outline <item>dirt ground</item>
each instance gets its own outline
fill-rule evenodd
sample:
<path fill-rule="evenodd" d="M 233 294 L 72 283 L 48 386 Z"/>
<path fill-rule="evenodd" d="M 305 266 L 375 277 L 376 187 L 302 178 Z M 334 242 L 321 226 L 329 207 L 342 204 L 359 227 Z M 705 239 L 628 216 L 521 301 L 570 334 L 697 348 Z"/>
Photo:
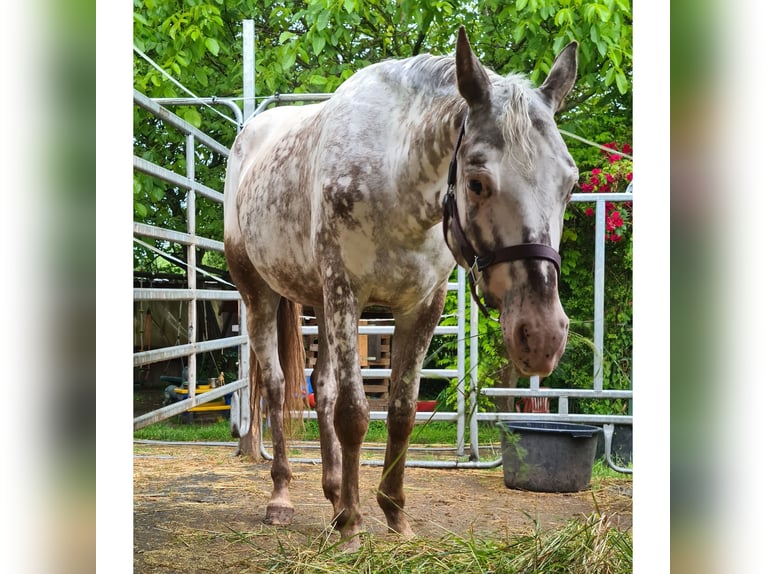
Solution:
<path fill-rule="evenodd" d="M 136 573 L 248 572 L 248 557 L 253 553 L 276 552 L 279 544 L 307 546 L 318 545 L 328 536 L 338 538 L 328 530 L 332 508 L 321 492 L 321 465 L 293 463 L 292 501 L 296 508 L 293 524 L 286 528 L 267 526 L 262 523 L 271 488 L 269 462 L 253 462 L 234 456 L 234 447 L 136 444 L 134 448 L 134 569 Z M 405 476 L 406 509 L 410 516 L 410 523 L 417 536 L 439 538 L 448 534 L 504 537 L 531 532 L 537 522 L 544 528 L 560 526 L 572 518 L 597 511 L 610 516 L 613 524 L 624 529 L 632 528 L 632 482 L 630 478 L 593 480 L 590 490 L 559 494 L 527 492 L 505 488 L 500 468 L 488 470 L 406 468 Z M 380 478 L 381 467 L 362 466 L 360 491 L 366 529 L 375 537 L 387 537 L 385 519 L 375 500 L 375 491 Z"/>

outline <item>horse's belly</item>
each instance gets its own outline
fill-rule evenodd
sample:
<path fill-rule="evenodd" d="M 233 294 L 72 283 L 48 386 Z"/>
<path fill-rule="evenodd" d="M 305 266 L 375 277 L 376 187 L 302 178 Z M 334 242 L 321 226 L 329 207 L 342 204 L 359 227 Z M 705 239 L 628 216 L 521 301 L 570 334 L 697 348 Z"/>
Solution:
<path fill-rule="evenodd" d="M 418 304 L 426 298 L 447 279 L 454 265 L 454 259 L 441 238 L 431 239 L 420 244 L 404 246 L 382 241 L 373 249 L 363 250 L 361 256 L 358 249 L 352 249 L 353 242 L 349 242 L 344 259 L 350 274 L 360 285 L 359 291 L 365 293 L 368 304 L 382 305 L 397 309 L 405 309 Z"/>

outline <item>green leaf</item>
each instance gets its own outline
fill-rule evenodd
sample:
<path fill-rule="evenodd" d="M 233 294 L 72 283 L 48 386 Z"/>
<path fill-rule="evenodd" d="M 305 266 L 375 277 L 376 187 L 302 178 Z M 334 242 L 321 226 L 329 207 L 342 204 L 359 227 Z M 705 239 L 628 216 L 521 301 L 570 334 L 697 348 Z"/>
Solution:
<path fill-rule="evenodd" d="M 522 21 L 515 27 L 512 33 L 512 37 L 515 43 L 519 43 L 524 36 L 527 29 L 527 25 L 526 21 Z"/>
<path fill-rule="evenodd" d="M 290 40 L 296 37 L 296 34 L 292 32 L 288 31 L 283 31 L 280 35 L 278 41 L 279 44 L 283 44 L 288 40 Z"/>
<path fill-rule="evenodd" d="M 286 52 L 282 55 L 280 63 L 282 70 L 286 72 L 290 71 L 294 66 L 296 61 L 297 53 L 296 51 L 291 50 Z"/>
<path fill-rule="evenodd" d="M 206 69 L 200 66 L 195 68 L 194 73 L 195 77 L 200 84 L 205 87 L 209 86 L 208 75 Z"/>
<path fill-rule="evenodd" d="M 148 213 L 148 210 L 146 206 L 140 202 L 134 201 L 134 212 L 138 217 L 142 219 L 146 217 Z"/>
<path fill-rule="evenodd" d="M 619 6 L 620 10 L 626 14 L 630 14 L 631 12 L 630 4 L 629 0 L 616 0 L 616 4 Z"/>
<path fill-rule="evenodd" d="M 621 66 L 623 57 L 622 51 L 618 50 L 609 50 L 608 54 L 609 58 L 613 63 L 617 67 Z"/>
<path fill-rule="evenodd" d="M 160 187 L 154 187 L 150 190 L 149 197 L 155 202 L 159 202 L 164 198 L 165 194 L 164 190 Z"/>
<path fill-rule="evenodd" d="M 517 0 L 516 3 L 516 7 L 519 12 L 524 10 L 528 4 L 528 0 Z"/>
<path fill-rule="evenodd" d="M 201 126 L 202 122 L 201 116 L 197 110 L 193 108 L 188 108 L 182 113 L 182 117 L 189 123 L 198 129 Z"/>
<path fill-rule="evenodd" d="M 599 31 L 595 24 L 593 24 L 590 28 L 590 38 L 591 42 L 595 45 L 597 45 L 599 40 Z"/>
<path fill-rule="evenodd" d="M 322 51 L 326 43 L 326 41 L 324 37 L 320 35 L 314 35 L 312 42 L 312 47 L 315 55 L 319 55 Z"/>
<path fill-rule="evenodd" d="M 311 76 L 309 80 L 311 84 L 317 85 L 319 86 L 323 86 L 327 84 L 328 80 L 325 76 L 323 76 L 315 74 Z"/>
<path fill-rule="evenodd" d="M 207 38 L 205 41 L 205 45 L 210 53 L 214 56 L 218 56 L 220 47 L 216 39 L 212 38 Z"/>
<path fill-rule="evenodd" d="M 572 12 L 572 8 L 563 8 L 554 16 L 554 23 L 558 26 L 571 25 L 573 21 Z"/>
<path fill-rule="evenodd" d="M 617 70 L 615 78 L 616 84 L 618 89 L 621 94 L 627 93 L 628 89 L 628 83 L 627 79 L 625 75 L 621 70 Z"/>
<path fill-rule="evenodd" d="M 567 40 L 566 36 L 561 35 L 563 36 L 558 36 L 554 41 L 552 49 L 553 53 L 558 54 L 561 50 L 563 48 L 564 44 Z"/>
<path fill-rule="evenodd" d="M 317 19 L 316 25 L 316 29 L 321 31 L 327 28 L 329 23 L 330 15 L 330 11 L 325 9 L 319 15 Z"/>

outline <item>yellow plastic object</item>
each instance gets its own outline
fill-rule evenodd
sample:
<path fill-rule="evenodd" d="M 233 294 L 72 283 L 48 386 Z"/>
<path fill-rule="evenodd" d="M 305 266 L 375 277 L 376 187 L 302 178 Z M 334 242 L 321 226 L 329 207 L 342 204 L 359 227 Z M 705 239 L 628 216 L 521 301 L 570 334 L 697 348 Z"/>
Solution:
<path fill-rule="evenodd" d="M 191 408 L 188 412 L 204 412 L 225 411 L 230 410 L 230 405 L 225 403 L 225 398 L 221 396 L 221 398 L 208 402 L 202 405 Z M 213 388 L 209 385 L 197 385 L 196 390 L 196 395 L 199 395 L 209 391 Z M 180 395 L 188 395 L 188 388 L 175 387 L 174 391 Z"/>

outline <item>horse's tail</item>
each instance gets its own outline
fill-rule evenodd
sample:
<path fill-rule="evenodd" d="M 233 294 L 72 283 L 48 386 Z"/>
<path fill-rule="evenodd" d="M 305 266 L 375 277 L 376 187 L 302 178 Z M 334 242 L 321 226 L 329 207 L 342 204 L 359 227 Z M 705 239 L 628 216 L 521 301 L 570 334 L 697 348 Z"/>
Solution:
<path fill-rule="evenodd" d="M 285 398 L 283 409 L 286 436 L 291 437 L 293 428 L 291 413 L 297 412 L 301 413 L 301 422 L 304 403 L 304 395 L 306 387 L 305 369 L 305 349 L 303 343 L 301 314 L 302 306 L 282 297 L 278 312 L 278 353 L 285 380 Z"/>
<path fill-rule="evenodd" d="M 303 398 L 305 387 L 305 376 L 304 372 L 305 356 L 301 328 L 301 306 L 283 297 L 279 305 L 277 319 L 278 341 L 278 355 L 285 382 L 283 409 L 284 432 L 287 437 L 293 436 L 293 413 L 297 412 L 301 413 L 301 421 L 304 403 Z M 251 368 L 256 396 L 260 396 L 263 385 L 261 368 L 252 354 Z"/>

